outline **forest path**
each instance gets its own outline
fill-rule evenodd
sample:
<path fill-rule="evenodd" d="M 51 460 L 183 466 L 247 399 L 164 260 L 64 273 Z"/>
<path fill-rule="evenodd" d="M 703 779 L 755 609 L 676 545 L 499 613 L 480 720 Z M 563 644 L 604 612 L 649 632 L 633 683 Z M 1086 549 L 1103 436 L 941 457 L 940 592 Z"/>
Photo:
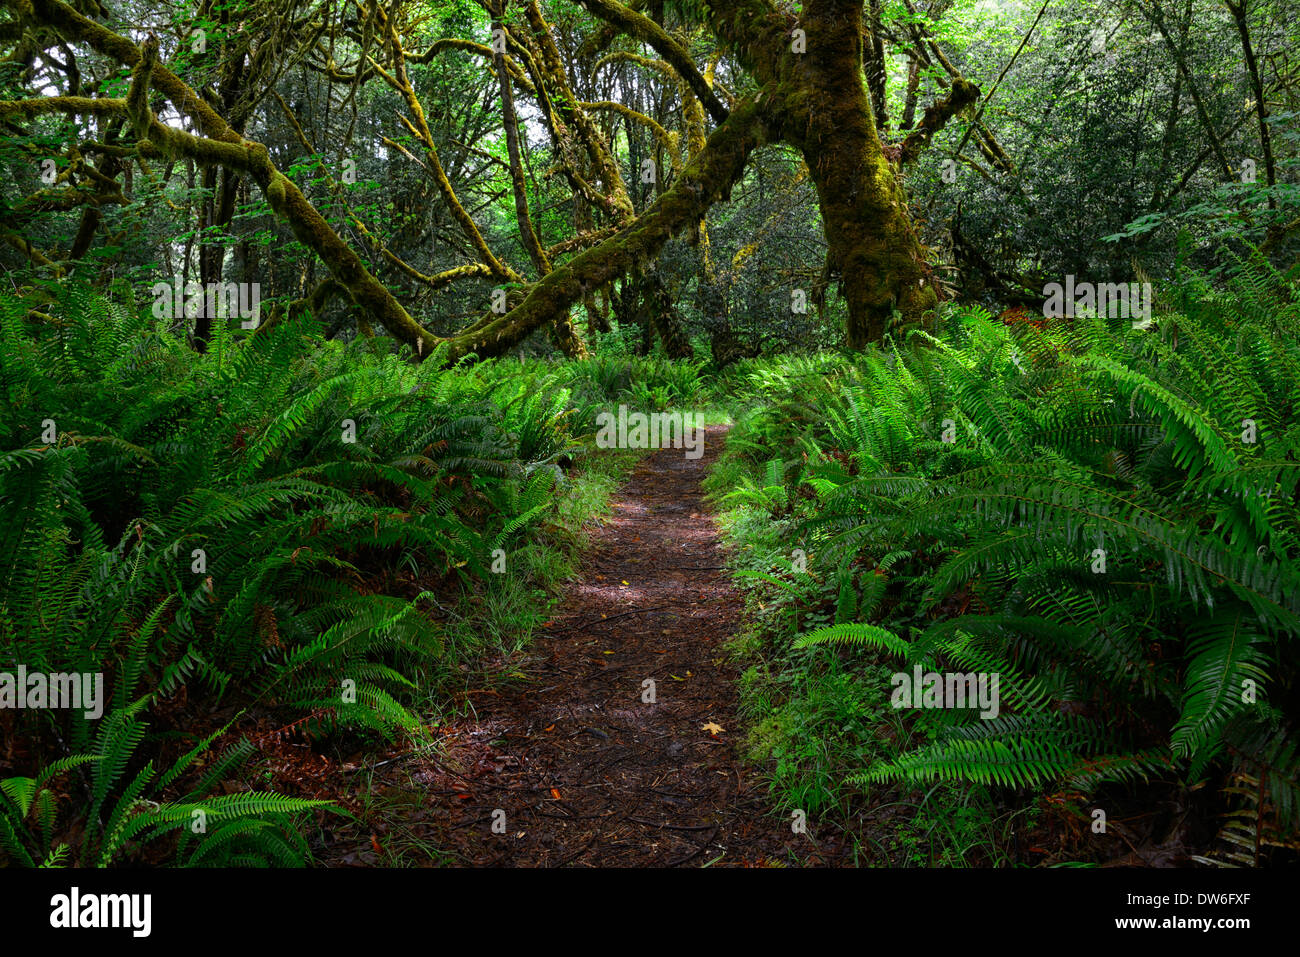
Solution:
<path fill-rule="evenodd" d="M 613 499 L 609 521 L 593 530 L 579 577 L 569 586 L 546 631 L 528 648 L 527 679 L 501 691 L 473 694 L 476 714 L 442 731 L 443 756 L 412 775 L 422 837 L 457 864 L 483 866 L 647 866 L 754 865 L 824 861 L 815 840 L 792 831 L 790 816 L 776 814 L 762 780 L 739 761 L 736 672 L 722 646 L 739 625 L 743 601 L 723 569 L 718 527 L 704 506 L 701 482 L 722 448 L 726 427 L 708 427 L 703 457 L 691 460 L 679 449 L 658 450 L 643 459 Z M 647 679 L 654 681 L 654 702 L 647 701 Z"/>

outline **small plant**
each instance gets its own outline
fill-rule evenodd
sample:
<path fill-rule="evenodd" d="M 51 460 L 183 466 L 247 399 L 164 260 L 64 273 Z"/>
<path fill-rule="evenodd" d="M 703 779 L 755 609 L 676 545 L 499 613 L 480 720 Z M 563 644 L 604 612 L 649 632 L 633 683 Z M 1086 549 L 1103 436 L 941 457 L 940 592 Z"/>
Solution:
<path fill-rule="evenodd" d="M 296 826 L 295 817 L 307 811 L 333 808 L 328 802 L 296 799 L 268 792 L 212 793 L 252 752 L 245 739 L 215 758 L 196 776 L 199 762 L 228 727 L 214 732 L 160 773 L 151 759 L 132 772 L 146 729 L 137 717 L 141 704 L 115 711 L 104 719 L 93 753 L 62 758 L 46 766 L 34 777 L 13 777 L 0 781 L 0 847 L 16 865 L 32 867 L 80 866 L 107 867 L 149 854 L 147 845 L 172 840 L 174 866 L 304 866 L 310 853 Z M 79 768 L 88 771 L 84 811 L 72 819 L 60 802 L 54 783 Z M 85 830 L 78 848 L 58 840 L 61 830 L 79 821 Z M 188 772 L 193 779 L 189 785 L 180 785 Z"/>

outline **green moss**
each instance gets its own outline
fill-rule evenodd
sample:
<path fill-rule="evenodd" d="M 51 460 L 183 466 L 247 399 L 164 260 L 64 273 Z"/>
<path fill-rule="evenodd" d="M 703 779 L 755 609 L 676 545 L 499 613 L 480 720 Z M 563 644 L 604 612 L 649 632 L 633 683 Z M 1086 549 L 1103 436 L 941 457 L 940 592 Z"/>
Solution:
<path fill-rule="evenodd" d="M 281 172 L 277 171 L 272 174 L 271 179 L 266 188 L 265 194 L 272 209 L 279 213 L 287 206 L 286 191 L 289 181 Z"/>

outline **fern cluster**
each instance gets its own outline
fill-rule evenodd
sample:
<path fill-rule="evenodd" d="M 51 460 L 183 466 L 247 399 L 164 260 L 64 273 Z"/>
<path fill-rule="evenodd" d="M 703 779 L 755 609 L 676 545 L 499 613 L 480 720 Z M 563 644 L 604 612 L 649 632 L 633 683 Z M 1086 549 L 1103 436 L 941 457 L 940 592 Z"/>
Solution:
<path fill-rule="evenodd" d="M 1193 276 L 1176 287 L 1151 330 L 1133 329 L 1128 321 L 1083 316 L 1067 324 L 1005 326 L 977 306 L 951 310 L 935 332 L 811 369 L 759 362 L 736 369 L 752 395 L 779 390 L 741 419 L 732 456 L 746 459 L 749 478 L 729 500 L 764 510 L 808 556 L 803 590 L 834 604 L 834 623 L 799 635 L 793 651 L 821 645 L 855 646 L 906 667 L 999 675 L 1003 710 L 994 721 L 951 707 L 918 713 L 927 744 L 844 773 L 852 783 L 948 780 L 1018 787 L 1065 786 L 1089 791 L 1106 782 L 1234 780 L 1244 774 L 1261 783 L 1281 832 L 1295 831 L 1300 769 L 1290 745 L 1300 612 L 1300 288 L 1258 263 L 1245 263 L 1231 282 L 1216 288 Z M 821 416 L 783 414 L 792 407 L 825 409 Z"/>
<path fill-rule="evenodd" d="M 554 514 L 561 486 L 600 407 L 623 395 L 635 376 L 592 367 L 503 362 L 449 369 L 436 357 L 418 364 L 395 352 L 389 340 L 329 341 L 310 317 L 278 322 L 245 337 L 221 326 L 205 354 L 198 354 L 124 289 L 109 296 L 80 282 L 64 282 L 25 298 L 0 295 L 0 390 L 10 411 L 0 423 L 0 671 L 104 673 L 111 691 L 107 715 L 97 722 L 66 711 L 4 711 L 0 728 L 21 743 L 18 760 L 49 775 L 60 760 L 101 753 L 108 730 L 185 689 L 189 703 L 283 711 L 307 731 L 421 735 L 432 675 L 456 669 L 445 650 L 464 641 L 437 599 L 477 591 L 493 581 L 493 555 L 508 553 Z M 12 784 L 7 852 L 37 864 L 49 849 L 15 835 L 45 808 L 38 784 Z M 139 757 L 106 777 L 138 801 L 156 785 Z M 120 836 L 110 827 L 99 860 L 147 825 L 136 808 Z M 230 820 L 244 822 L 258 807 L 280 815 L 294 808 L 246 803 Z M 144 723 L 131 723 L 121 746 L 134 755 Z M 184 799 L 152 824 L 179 822 Z"/>

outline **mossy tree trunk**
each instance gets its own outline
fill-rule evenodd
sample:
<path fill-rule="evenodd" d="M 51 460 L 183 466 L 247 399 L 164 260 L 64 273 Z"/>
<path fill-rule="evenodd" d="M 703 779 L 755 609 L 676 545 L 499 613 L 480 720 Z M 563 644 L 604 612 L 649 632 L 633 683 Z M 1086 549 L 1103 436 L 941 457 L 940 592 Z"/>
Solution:
<path fill-rule="evenodd" d="M 779 117 L 781 137 L 802 151 L 817 191 L 831 265 L 848 308 L 846 339 L 850 348 L 861 348 L 883 336 L 893 315 L 916 322 L 938 303 L 937 285 L 932 279 L 923 246 L 913 226 L 895 168 L 885 155 L 864 76 L 862 5 L 860 0 L 809 0 L 795 27 L 766 0 L 714 0 L 710 7 L 713 28 L 757 78 L 774 102 L 784 104 Z M 800 53 L 793 29 L 803 29 L 807 42 Z"/>
<path fill-rule="evenodd" d="M 861 348 L 882 338 L 894 313 L 914 322 L 938 303 L 924 248 L 907 211 L 905 197 L 894 167 L 885 156 L 864 78 L 861 4 L 839 0 L 816 0 L 808 5 L 805 18 L 808 49 L 799 62 L 799 110 L 785 126 L 787 138 L 802 151 L 817 192 L 830 259 L 848 308 L 846 339 L 850 348 Z"/>

